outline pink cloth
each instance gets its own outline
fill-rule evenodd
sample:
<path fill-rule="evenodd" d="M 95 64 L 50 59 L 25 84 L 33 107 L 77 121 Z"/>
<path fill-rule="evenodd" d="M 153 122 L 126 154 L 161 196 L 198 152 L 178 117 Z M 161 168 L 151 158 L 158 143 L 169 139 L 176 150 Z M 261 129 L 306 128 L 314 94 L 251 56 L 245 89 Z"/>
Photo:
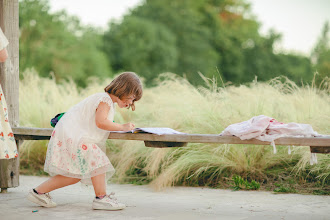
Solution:
<path fill-rule="evenodd" d="M 231 136 L 233 135 L 238 137 L 242 140 L 255 138 L 262 141 L 266 141 L 270 142 L 273 147 L 275 153 L 277 152 L 274 140 L 283 137 L 308 137 L 323 136 L 316 133 L 313 129 L 310 124 L 289 123 L 287 124 L 279 122 L 272 118 L 264 115 L 260 115 L 252 118 L 250 120 L 234 124 L 228 126 L 220 135 L 227 136 Z M 317 158 L 315 153 L 311 153 L 310 165 L 317 164 Z M 289 145 L 288 153 L 291 154 L 291 150 Z"/>
<path fill-rule="evenodd" d="M 238 137 L 242 140 L 255 138 L 262 141 L 267 141 L 271 142 L 278 138 L 283 137 L 313 137 L 318 136 L 318 133 L 314 131 L 310 124 L 289 123 L 287 124 L 279 122 L 272 118 L 264 115 L 260 115 L 252 118 L 250 120 L 234 124 L 228 126 L 220 135 L 227 136 L 231 136 L 233 135 Z"/>

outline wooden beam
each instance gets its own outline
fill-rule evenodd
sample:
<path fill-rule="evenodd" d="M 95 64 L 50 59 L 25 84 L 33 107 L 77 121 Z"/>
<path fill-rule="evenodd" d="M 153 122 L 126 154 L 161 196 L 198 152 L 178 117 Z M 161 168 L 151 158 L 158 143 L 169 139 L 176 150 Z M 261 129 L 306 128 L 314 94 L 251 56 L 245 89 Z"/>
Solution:
<path fill-rule="evenodd" d="M 187 146 L 187 142 L 169 142 L 153 141 L 144 141 L 146 147 L 160 148 L 177 147 L 182 147 Z"/>
<path fill-rule="evenodd" d="M 3 31 L 9 42 L 7 49 L 9 57 L 6 62 L 0 64 L 0 82 L 4 92 L 7 104 L 9 117 L 9 121 L 12 127 L 19 126 L 19 5 L 18 0 L 0 0 L 0 26 Z M 6 192 L 7 188 L 16 187 L 19 185 L 19 158 L 12 159 L 0 159 L 0 184 L 1 192 Z"/>
<path fill-rule="evenodd" d="M 109 134 L 109 139 L 122 139 L 129 140 L 154 141 L 177 142 L 203 143 L 208 143 L 231 144 L 242 144 L 265 145 L 270 145 L 270 142 L 262 141 L 256 139 L 242 140 L 237 137 L 233 136 L 222 136 L 214 134 L 215 135 L 207 134 L 182 134 L 160 135 L 140 133 L 135 134 L 129 133 L 113 133 L 115 132 Z M 306 138 L 288 137 L 280 138 L 275 140 L 275 145 L 282 145 L 305 146 L 318 146 L 320 147 L 325 146 L 330 146 L 330 137 L 320 137 Z"/>
<path fill-rule="evenodd" d="M 270 142 L 266 142 L 255 139 L 246 140 L 242 140 L 237 137 L 231 136 L 220 136 L 216 134 L 182 134 L 160 135 L 151 134 L 143 133 L 121 133 L 111 132 L 108 139 L 134 140 L 154 142 L 179 142 L 202 143 L 208 143 L 231 144 L 242 144 L 265 145 L 270 145 Z M 302 138 L 292 137 L 288 137 L 276 139 L 275 142 L 276 145 L 309 146 L 326 147 L 330 147 L 330 135 L 325 137 Z M 16 139 L 29 140 L 42 140 L 49 139 L 53 130 L 49 128 L 30 128 L 18 127 L 13 129 Z"/>
<path fill-rule="evenodd" d="M 37 128 L 19 127 L 12 127 L 13 132 L 15 137 L 15 139 L 20 140 L 49 140 L 53 129 L 49 128 Z"/>
<path fill-rule="evenodd" d="M 330 152 L 330 146 L 326 147 L 311 146 L 310 148 L 311 152 L 312 153 L 316 153 L 329 154 Z"/>

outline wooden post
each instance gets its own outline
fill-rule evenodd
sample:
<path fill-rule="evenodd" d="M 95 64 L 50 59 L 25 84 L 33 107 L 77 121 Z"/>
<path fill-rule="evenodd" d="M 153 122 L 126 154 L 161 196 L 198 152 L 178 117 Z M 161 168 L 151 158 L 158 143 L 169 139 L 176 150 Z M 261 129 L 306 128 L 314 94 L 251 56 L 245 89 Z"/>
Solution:
<path fill-rule="evenodd" d="M 8 40 L 9 44 L 7 48 L 9 56 L 6 62 L 0 64 L 0 82 L 4 92 L 7 104 L 9 117 L 9 121 L 12 127 L 16 127 L 19 126 L 19 5 L 18 0 L 0 0 L 0 26 Z M 6 192 L 8 188 L 17 187 L 19 184 L 19 157 L 12 159 L 0 159 L 0 184 L 1 192 Z"/>

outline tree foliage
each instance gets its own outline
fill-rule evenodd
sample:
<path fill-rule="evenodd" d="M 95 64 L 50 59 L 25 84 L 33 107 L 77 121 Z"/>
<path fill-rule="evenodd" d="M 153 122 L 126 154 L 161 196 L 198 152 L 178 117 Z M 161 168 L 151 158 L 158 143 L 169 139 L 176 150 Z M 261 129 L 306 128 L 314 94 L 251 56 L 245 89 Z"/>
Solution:
<path fill-rule="evenodd" d="M 58 80 L 71 78 L 81 86 L 85 86 L 89 76 L 104 77 L 110 76 L 112 72 L 129 71 L 134 71 L 146 79 L 146 85 L 152 85 L 152 81 L 162 72 L 172 72 L 184 76 L 196 86 L 204 83 L 198 73 L 210 78 L 222 78 L 223 81 L 237 84 L 249 82 L 256 77 L 261 81 L 265 81 L 280 75 L 288 76 L 292 80 L 298 83 L 302 81 L 309 82 L 313 76 L 313 70 L 317 70 L 320 75 L 319 80 L 329 75 L 329 39 L 327 35 L 329 30 L 329 24 L 325 25 L 322 35 L 313 53 L 314 68 L 310 58 L 302 55 L 290 53 L 274 53 L 274 45 L 281 40 L 281 34 L 271 31 L 265 36 L 259 35 L 260 24 L 254 17 L 246 0 L 146 0 L 127 14 L 121 21 L 111 22 L 105 32 L 92 27 L 85 27 L 81 25 L 78 18 L 70 16 L 64 11 L 54 13 L 50 13 L 48 0 L 20 0 L 20 67 L 22 71 L 27 68 L 35 68 L 41 76 L 49 76 L 52 72 Z"/>
<path fill-rule="evenodd" d="M 112 68 L 119 71 L 124 70 L 136 71 L 137 72 L 144 76 L 148 83 L 152 79 L 159 73 L 169 71 L 173 71 L 177 64 L 177 58 L 176 37 L 165 27 L 146 19 L 130 16 L 124 19 L 122 23 L 118 24 L 114 22 L 110 24 L 110 31 L 106 32 L 104 36 L 105 46 L 105 50 L 110 58 Z"/>
<path fill-rule="evenodd" d="M 271 31 L 268 36 L 260 36 L 259 31 L 260 25 L 251 14 L 250 7 L 245 1 L 233 0 L 183 0 L 179 1 L 173 0 L 147 0 L 126 16 L 122 23 L 113 24 L 105 36 L 105 42 L 110 45 L 115 44 L 115 46 L 110 46 L 106 51 L 113 61 L 114 57 L 123 60 L 130 60 L 130 63 L 138 63 L 148 68 L 137 68 L 149 81 L 161 72 L 172 71 L 180 75 L 184 75 L 194 84 L 201 84 L 202 80 L 197 73 L 200 72 L 208 77 L 221 77 L 226 81 L 230 81 L 237 84 L 252 81 L 256 75 L 259 80 L 267 80 L 279 75 L 286 75 L 298 82 L 312 79 L 312 71 L 311 64 L 308 58 L 293 54 L 274 54 L 274 44 L 281 39 L 281 35 Z M 159 64 L 163 62 L 162 57 L 144 56 L 143 50 L 139 53 L 144 59 L 139 56 L 132 57 L 128 51 L 138 51 L 123 45 L 129 36 L 114 37 L 119 32 L 125 32 L 129 35 L 139 36 L 143 32 L 145 37 L 150 34 L 148 31 L 140 31 L 147 28 L 146 21 L 152 22 L 156 26 L 165 30 L 175 37 L 175 45 L 168 44 L 169 48 L 177 51 L 177 56 L 173 56 L 169 51 L 164 51 L 165 56 L 172 56 L 172 68 L 165 68 L 161 64 L 156 71 L 148 67 L 147 63 Z M 110 64 L 115 71 L 136 67 L 121 61 Z M 136 21 L 140 18 L 145 22 L 136 27 L 128 28 L 127 20 L 131 19 Z M 147 41 L 144 50 L 150 53 L 154 50 L 147 46 Z M 137 40 L 136 46 L 140 48 L 141 43 Z M 151 69 L 152 75 L 147 71 Z M 130 55 L 125 58 L 125 54 Z"/>
<path fill-rule="evenodd" d="M 312 58 L 315 62 L 315 68 L 319 75 L 316 82 L 320 83 L 326 77 L 330 78 L 330 47 L 329 30 L 330 32 L 329 22 L 326 22 L 323 27 L 321 35 L 313 51 Z"/>
<path fill-rule="evenodd" d="M 138 67 L 142 74 L 146 73 L 145 77 L 149 80 L 156 77 L 160 73 L 170 71 L 180 74 L 186 74 L 190 80 L 194 82 L 194 79 L 199 78 L 198 71 L 208 75 L 209 72 L 214 71 L 219 57 L 212 46 L 210 40 L 211 34 L 208 28 L 202 24 L 201 17 L 194 8 L 194 1 L 161 1 L 157 0 L 155 1 L 146 1 L 144 4 L 132 11 L 130 15 L 126 16 L 122 23 L 116 24 L 112 24 L 109 31 L 105 36 L 105 42 L 110 45 L 115 44 L 117 46 L 112 46 L 107 50 L 107 54 L 111 56 L 116 56 L 123 60 L 131 59 L 129 63 L 140 63 L 138 65 L 148 67 L 141 71 Z M 131 36 L 137 36 L 141 40 L 135 39 L 136 42 L 128 43 L 132 47 L 118 46 L 118 41 L 122 41 L 119 45 L 125 44 Z M 130 55 L 130 51 L 137 52 L 134 57 L 123 57 L 116 54 L 121 49 L 121 55 L 127 54 Z M 116 70 L 124 69 L 125 65 L 116 66 L 117 62 L 110 66 Z M 112 35 L 118 36 L 118 32 L 126 32 L 126 35 L 121 38 L 116 37 L 116 41 Z M 128 30 L 129 24 L 132 27 Z M 149 52 L 149 56 L 144 54 Z M 125 61 L 120 61 L 123 65 Z M 131 64 L 127 67 L 133 67 Z M 143 45 L 140 41 L 144 41 Z M 137 47 L 141 49 L 133 49 Z M 141 60 L 142 56 L 145 59 Z M 157 65 L 157 68 L 152 67 Z M 157 36 L 155 32 L 159 33 Z M 135 58 L 137 62 L 133 61 Z"/>
<path fill-rule="evenodd" d="M 108 59 L 102 51 L 102 35 L 94 28 L 85 28 L 81 26 L 78 18 L 69 16 L 64 11 L 51 15 L 48 1 L 44 0 L 36 1 L 24 0 L 20 2 L 19 20 L 20 32 L 20 68 L 23 72 L 27 68 L 35 68 L 41 76 L 48 77 L 52 72 L 57 80 L 65 79 L 69 77 L 75 81 L 81 86 L 86 85 L 86 79 L 91 76 L 106 77 L 111 73 L 108 62 Z"/>

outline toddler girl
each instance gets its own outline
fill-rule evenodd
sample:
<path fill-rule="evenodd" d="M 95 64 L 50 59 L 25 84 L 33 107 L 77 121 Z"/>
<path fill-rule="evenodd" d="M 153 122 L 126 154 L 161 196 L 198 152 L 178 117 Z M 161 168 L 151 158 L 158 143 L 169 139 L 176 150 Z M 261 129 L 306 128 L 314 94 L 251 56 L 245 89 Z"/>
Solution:
<path fill-rule="evenodd" d="M 118 203 L 112 194 L 106 195 L 106 182 L 114 174 L 114 169 L 105 153 L 105 143 L 109 135 L 109 131 L 128 131 L 134 129 L 134 124 L 130 123 L 122 124 L 114 123 L 113 120 L 115 112 L 114 102 L 121 108 L 132 108 L 133 112 L 135 108 L 134 102 L 139 100 L 142 96 L 142 85 L 137 75 L 132 72 L 124 72 L 114 79 L 105 89 L 105 93 L 98 93 L 88 97 L 68 110 L 56 125 L 52 133 L 48 146 L 44 170 L 49 173 L 52 177 L 34 189 L 30 191 L 27 197 L 32 202 L 45 207 L 55 207 L 56 205 L 50 197 L 49 192 L 62 187 L 74 184 L 80 181 L 87 184 L 92 184 L 95 192 L 96 197 L 93 202 L 93 209 L 114 210 L 119 210 L 125 208 L 124 204 Z"/>

